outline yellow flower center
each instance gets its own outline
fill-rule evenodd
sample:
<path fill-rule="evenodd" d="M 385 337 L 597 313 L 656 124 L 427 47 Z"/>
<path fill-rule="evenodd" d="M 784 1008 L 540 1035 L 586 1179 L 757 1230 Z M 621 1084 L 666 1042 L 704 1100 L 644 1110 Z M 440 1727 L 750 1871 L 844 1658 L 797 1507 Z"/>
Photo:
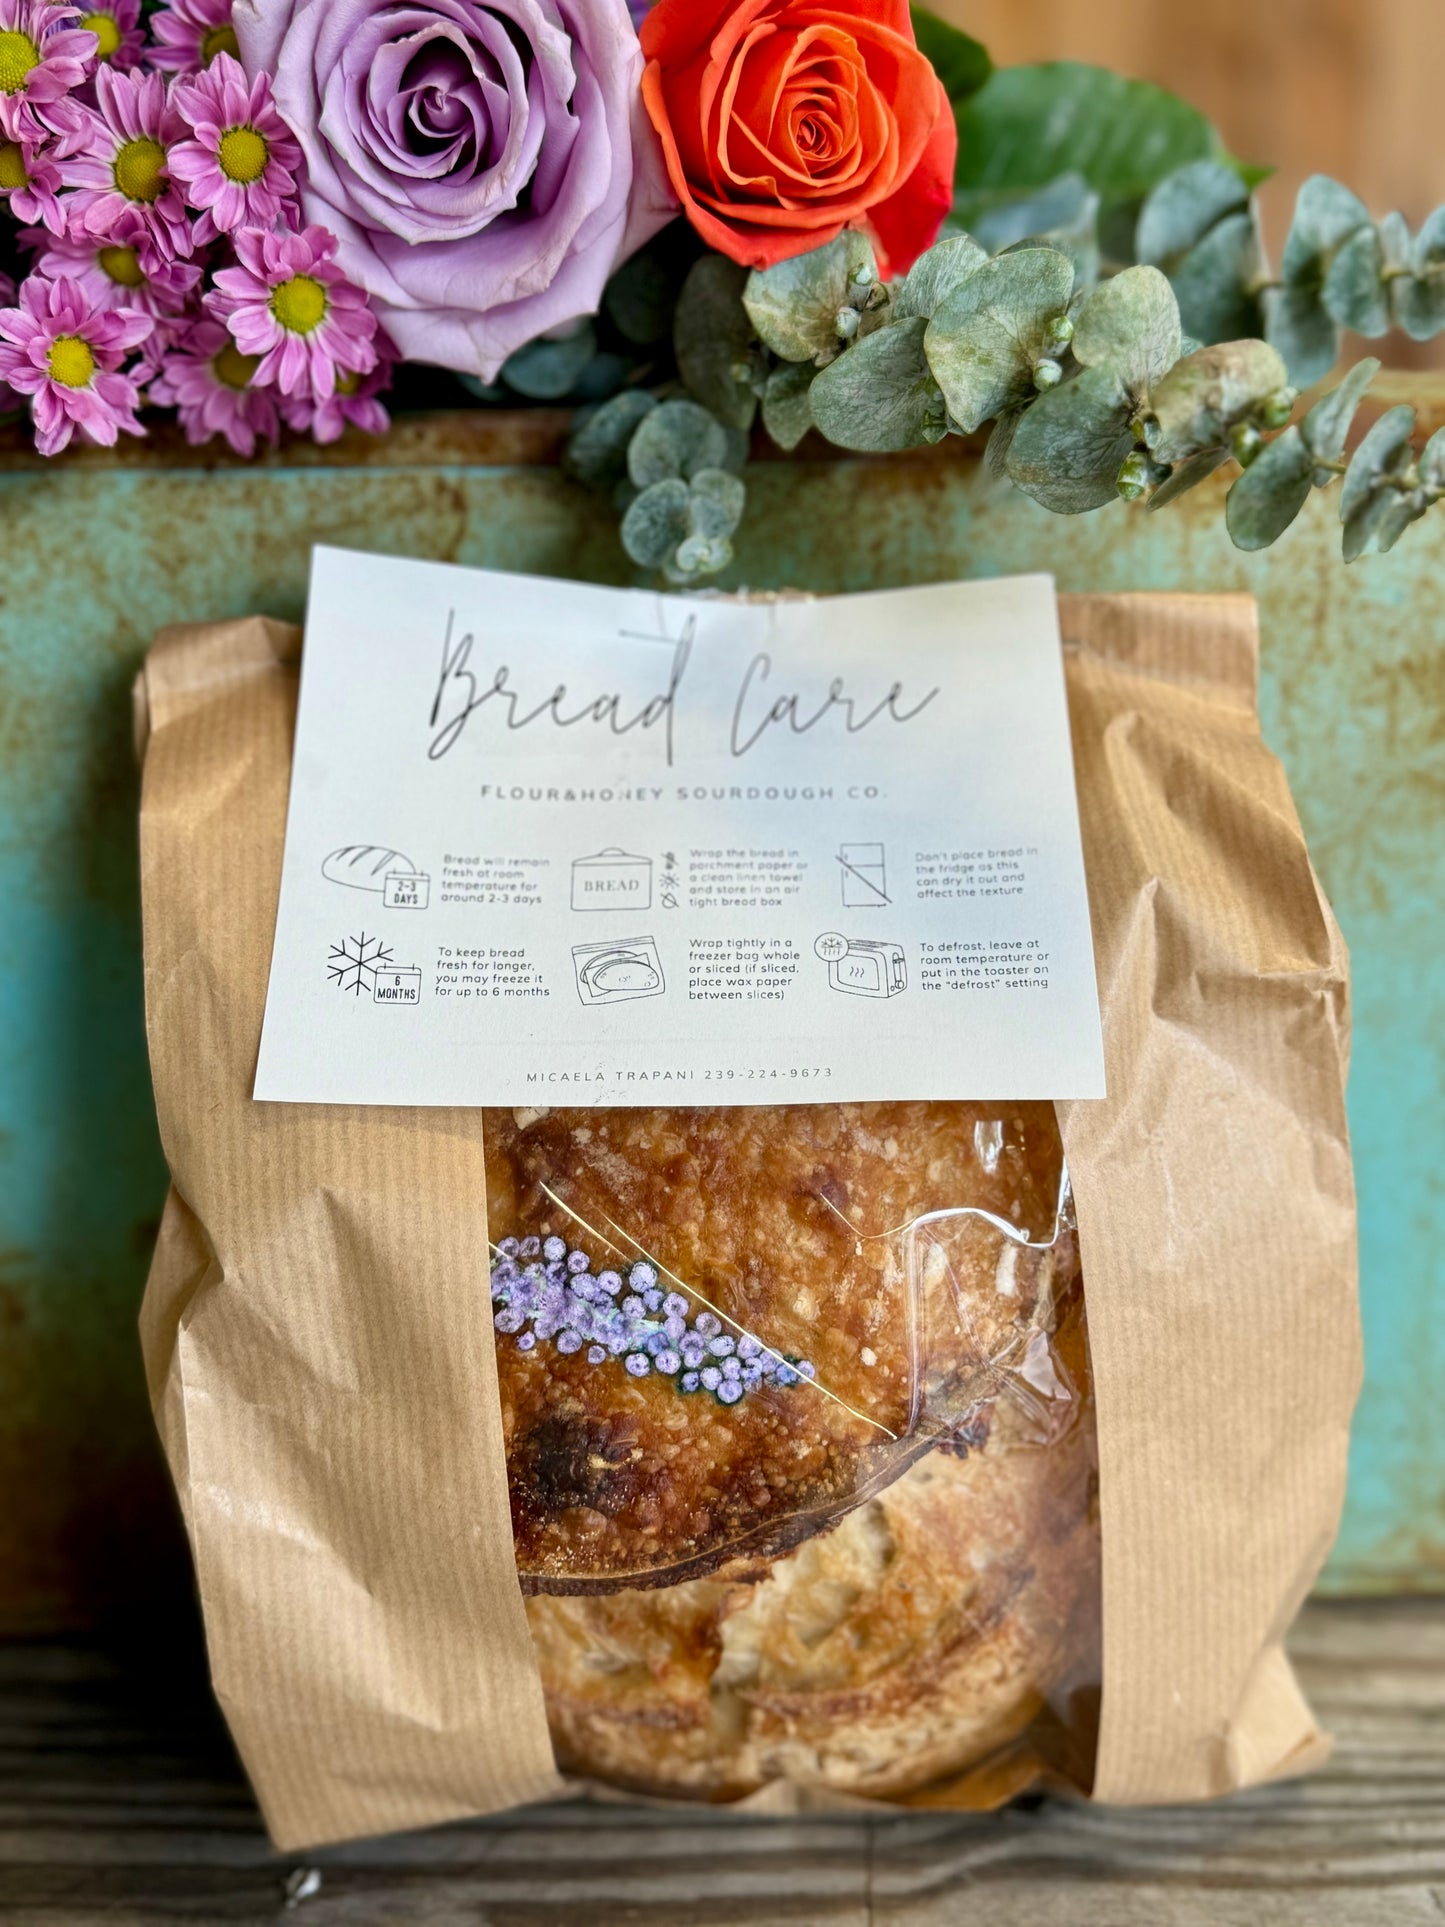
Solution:
<path fill-rule="evenodd" d="M 242 354 L 233 343 L 228 342 L 212 359 L 211 365 L 217 380 L 226 386 L 239 391 L 249 387 L 259 362 L 259 357 Z"/>
<path fill-rule="evenodd" d="M 98 57 L 102 60 L 110 60 L 121 44 L 120 30 L 114 16 L 109 12 L 99 11 L 84 14 L 79 24 L 82 29 L 94 33 L 98 41 Z"/>
<path fill-rule="evenodd" d="M 164 183 L 165 152 L 160 143 L 148 137 L 140 136 L 125 143 L 118 152 L 113 167 L 113 177 L 120 192 L 131 201 L 152 204 L 160 197 Z"/>
<path fill-rule="evenodd" d="M 308 335 L 316 329 L 325 317 L 328 306 L 325 290 L 322 284 L 309 275 L 297 274 L 274 289 L 270 298 L 270 311 L 284 329 L 299 335 Z"/>
<path fill-rule="evenodd" d="M 269 155 L 268 143 L 253 127 L 243 125 L 230 128 L 223 133 L 219 146 L 218 157 L 221 170 L 229 180 L 242 184 L 249 184 L 259 179 L 265 171 Z"/>
<path fill-rule="evenodd" d="M 209 66 L 219 53 L 226 53 L 239 60 L 239 47 L 233 26 L 228 23 L 210 29 L 202 38 L 200 44 L 203 65 Z"/>
<path fill-rule="evenodd" d="M 122 245 L 109 245 L 101 248 L 97 254 L 98 264 L 112 282 L 123 287 L 136 288 L 145 285 L 146 277 L 141 268 L 134 248 Z"/>
<path fill-rule="evenodd" d="M 11 190 L 21 188 L 27 184 L 28 176 L 24 167 L 22 150 L 16 142 L 0 141 L 0 190 Z"/>
<path fill-rule="evenodd" d="M 60 384 L 73 389 L 80 389 L 88 386 L 95 371 L 95 359 L 91 347 L 82 337 L 71 335 L 64 335 L 56 338 L 49 349 L 48 368 L 50 376 Z"/>
<path fill-rule="evenodd" d="M 24 88 L 29 73 L 40 64 L 40 54 L 35 42 L 26 34 L 15 30 L 0 31 L 0 93 L 13 94 Z"/>

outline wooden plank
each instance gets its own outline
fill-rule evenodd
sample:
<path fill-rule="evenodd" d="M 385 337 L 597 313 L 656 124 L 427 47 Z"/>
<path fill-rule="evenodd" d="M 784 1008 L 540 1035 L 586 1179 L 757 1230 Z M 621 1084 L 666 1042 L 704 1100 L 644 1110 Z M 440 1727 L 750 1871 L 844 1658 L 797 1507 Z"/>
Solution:
<path fill-rule="evenodd" d="M 1445 1601 L 1312 1604 L 1296 1629 L 1291 1649 L 1319 1714 L 1339 1739 L 1335 1758 L 1314 1778 L 1203 1807 L 1124 1810 L 1046 1798 L 990 1815 L 833 1816 L 787 1820 L 573 1803 L 299 1856 L 272 1856 L 208 1696 L 194 1630 L 124 1655 L 80 1644 L 0 1644 L 0 1918 L 58 1927 L 117 1921 L 372 1923 L 645 1923 L 705 1927 L 796 1921 L 833 1927 L 1199 1927 L 1403 1927 L 1445 1919 Z M 285 1909 L 286 1882 L 317 1873 L 318 1891 Z"/>

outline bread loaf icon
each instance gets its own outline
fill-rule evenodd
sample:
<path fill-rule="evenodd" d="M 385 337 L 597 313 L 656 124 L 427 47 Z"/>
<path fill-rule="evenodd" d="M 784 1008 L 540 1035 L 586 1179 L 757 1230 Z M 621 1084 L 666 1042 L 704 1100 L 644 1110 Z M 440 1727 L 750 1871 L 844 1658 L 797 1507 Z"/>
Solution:
<path fill-rule="evenodd" d="M 415 874 L 415 866 L 405 854 L 393 848 L 379 845 L 358 843 L 344 846 L 332 852 L 323 862 L 322 873 L 327 880 L 341 885 L 380 893 L 384 892 L 387 876 L 393 873 Z"/>

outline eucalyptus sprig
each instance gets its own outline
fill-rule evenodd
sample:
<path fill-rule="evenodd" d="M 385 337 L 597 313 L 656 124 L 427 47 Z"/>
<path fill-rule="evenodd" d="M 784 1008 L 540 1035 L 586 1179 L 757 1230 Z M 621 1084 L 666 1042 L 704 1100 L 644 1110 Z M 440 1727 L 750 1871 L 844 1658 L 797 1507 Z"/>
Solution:
<path fill-rule="evenodd" d="M 1291 426 L 1297 395 L 1335 366 L 1345 329 L 1375 337 L 1396 326 L 1418 340 L 1445 330 L 1445 208 L 1413 234 L 1398 213 L 1376 223 L 1351 191 L 1321 175 L 1302 187 L 1277 274 L 1271 273 L 1248 181 L 1224 158 L 1201 158 L 1174 169 L 1131 206 L 1132 231 L 1121 251 L 1119 202 L 1108 209 L 1115 259 L 1100 234 L 1100 195 L 1077 173 L 972 208 L 974 232 L 948 231 L 903 277 L 885 283 L 866 237 L 853 231 L 774 268 L 749 274 L 712 254 L 693 262 L 676 303 L 672 340 L 686 401 L 623 391 L 581 422 L 567 460 L 574 475 L 616 496 L 629 555 L 682 584 L 726 566 L 745 499 L 739 472 L 754 419 L 786 450 L 813 428 L 844 449 L 887 453 L 989 428 L 986 465 L 1053 512 L 1082 513 L 1121 498 L 1160 509 L 1231 460 L 1241 471 L 1228 493 L 1225 523 L 1241 549 L 1268 547 L 1291 523 L 1313 490 L 1339 479 L 1344 559 L 1387 548 L 1445 492 L 1445 430 L 1416 452 L 1413 408 L 1390 408 L 1347 458 L 1349 428 L 1379 361 L 1363 360 Z"/>

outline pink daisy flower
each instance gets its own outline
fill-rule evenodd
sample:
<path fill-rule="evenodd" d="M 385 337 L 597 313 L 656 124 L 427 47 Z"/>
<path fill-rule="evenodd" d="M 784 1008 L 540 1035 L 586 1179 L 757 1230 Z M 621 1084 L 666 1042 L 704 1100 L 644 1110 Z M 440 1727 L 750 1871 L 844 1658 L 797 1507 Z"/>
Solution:
<path fill-rule="evenodd" d="M 127 353 L 145 339 L 153 325 L 149 317 L 130 311 L 95 311 L 72 281 L 49 282 L 31 275 L 20 286 L 18 305 L 0 308 L 0 382 L 31 398 L 38 452 L 49 457 L 65 449 L 77 428 L 88 440 L 113 446 L 120 431 L 143 435 L 145 431 L 134 416 L 139 399 L 135 381 L 118 371 Z"/>
<path fill-rule="evenodd" d="M 202 277 L 199 265 L 162 258 L 151 246 L 143 221 L 132 211 L 126 211 L 110 235 L 98 238 L 77 225 L 53 239 L 38 235 L 31 238 L 41 243 L 31 270 L 51 282 L 69 278 L 97 310 L 128 308 L 159 318 L 179 315 Z"/>
<path fill-rule="evenodd" d="M 286 395 L 310 395 L 320 402 L 334 395 L 338 371 L 366 375 L 377 365 L 376 322 L 363 292 L 346 281 L 332 259 L 338 242 L 325 228 L 312 225 L 297 233 L 272 233 L 245 228 L 233 236 L 238 265 L 216 272 L 215 290 L 206 296 L 207 307 L 226 325 L 242 353 L 261 357 L 257 378 L 262 383 L 274 382 Z"/>
<path fill-rule="evenodd" d="M 357 375 L 345 370 L 338 372 L 333 395 L 321 401 L 309 395 L 288 396 L 281 399 L 281 413 L 288 427 L 299 433 L 309 433 L 316 442 L 324 445 L 338 441 L 348 423 L 375 437 L 385 434 L 390 426 L 390 414 L 376 397 L 390 387 L 393 363 L 384 355 L 369 374 Z"/>
<path fill-rule="evenodd" d="M 153 43 L 148 52 L 149 63 L 159 71 L 184 74 L 201 72 L 222 52 L 238 58 L 240 52 L 232 23 L 232 0 L 172 0 L 172 4 L 155 11 L 149 22 Z"/>
<path fill-rule="evenodd" d="M 57 192 L 64 184 L 63 170 L 57 161 L 54 142 L 38 142 L 17 126 L 18 139 L 8 138 L 4 121 L 0 118 L 0 200 L 7 204 L 12 217 L 26 223 L 41 223 L 55 235 L 64 231 L 65 213 L 57 198 Z"/>
<path fill-rule="evenodd" d="M 66 167 L 67 180 L 76 187 L 68 209 L 72 225 L 81 225 L 88 234 L 109 238 L 129 213 L 139 216 L 156 251 L 170 259 L 192 253 L 192 227 L 179 184 L 170 176 L 170 150 L 186 130 L 168 101 L 165 81 L 157 74 L 116 74 L 102 66 L 95 79 L 97 108 L 80 110 L 86 115 L 86 143 Z"/>
<path fill-rule="evenodd" d="M 242 458 L 253 454 L 258 437 L 276 443 L 280 425 L 275 391 L 255 382 L 260 358 L 242 354 L 222 323 L 208 318 L 196 321 L 173 350 L 162 356 L 160 371 L 150 386 L 149 398 L 158 404 L 176 407 L 189 444 L 200 445 L 219 433 Z"/>
<path fill-rule="evenodd" d="M 0 380 L 0 417 L 8 415 L 23 407 L 23 398 Z M 0 270 L 0 308 L 12 305 L 16 297 L 15 282 Z"/>
<path fill-rule="evenodd" d="M 82 1 L 78 25 L 84 30 L 95 34 L 97 39 L 96 62 L 108 65 L 116 71 L 127 71 L 140 64 L 144 48 L 144 30 L 141 24 L 141 0 L 102 0 L 102 4 L 93 8 L 85 6 Z"/>
<path fill-rule="evenodd" d="M 54 111 L 92 73 L 97 49 L 97 35 L 80 29 L 78 12 L 73 6 L 53 4 L 53 0 L 0 0 L 0 94 L 10 109 L 9 137 L 18 139 L 22 128 L 36 139 L 53 130 Z"/>
<path fill-rule="evenodd" d="M 238 62 L 223 52 L 195 81 L 176 83 L 170 99 L 195 138 L 181 140 L 170 150 L 171 175 L 185 184 L 189 205 L 201 213 L 195 230 L 198 246 L 243 226 L 270 227 L 294 197 L 301 158 L 299 146 L 273 104 L 270 79 L 263 73 L 250 83 Z"/>

